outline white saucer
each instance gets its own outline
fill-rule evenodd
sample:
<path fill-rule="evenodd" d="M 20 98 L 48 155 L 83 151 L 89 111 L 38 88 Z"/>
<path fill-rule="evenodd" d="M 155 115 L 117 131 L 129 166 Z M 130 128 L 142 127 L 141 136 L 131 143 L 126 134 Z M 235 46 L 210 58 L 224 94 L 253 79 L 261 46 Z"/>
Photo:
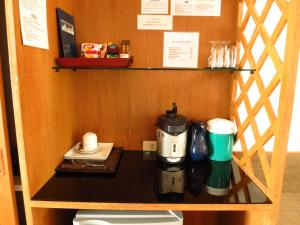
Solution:
<path fill-rule="evenodd" d="M 86 150 L 83 148 L 83 144 L 81 142 L 80 144 L 76 150 L 76 152 L 80 153 L 81 154 L 92 154 L 97 152 L 101 150 L 100 147 L 100 143 L 97 144 L 97 148 L 93 150 Z"/>
<path fill-rule="evenodd" d="M 113 147 L 113 143 L 98 143 L 98 147 L 99 146 L 95 152 L 93 153 L 89 152 L 89 154 L 83 154 L 77 150 L 82 150 L 82 144 L 79 142 L 70 149 L 64 156 L 65 159 L 72 160 L 79 160 L 98 161 L 105 161 L 108 157 Z M 87 151 L 83 152 L 86 153 L 86 152 Z"/>

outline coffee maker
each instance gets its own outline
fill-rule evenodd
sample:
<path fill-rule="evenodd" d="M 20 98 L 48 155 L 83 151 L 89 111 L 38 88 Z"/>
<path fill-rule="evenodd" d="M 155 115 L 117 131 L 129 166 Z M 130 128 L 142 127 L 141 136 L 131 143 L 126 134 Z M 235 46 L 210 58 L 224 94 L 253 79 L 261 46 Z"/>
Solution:
<path fill-rule="evenodd" d="M 166 114 L 159 116 L 156 126 L 157 126 L 157 137 L 158 149 L 157 153 L 158 155 L 158 159 L 163 162 L 169 164 L 175 164 L 182 163 L 185 159 L 186 153 L 187 137 L 187 133 L 188 123 L 186 117 L 181 115 L 177 114 L 177 107 L 176 103 L 172 103 L 172 109 L 166 111 Z"/>

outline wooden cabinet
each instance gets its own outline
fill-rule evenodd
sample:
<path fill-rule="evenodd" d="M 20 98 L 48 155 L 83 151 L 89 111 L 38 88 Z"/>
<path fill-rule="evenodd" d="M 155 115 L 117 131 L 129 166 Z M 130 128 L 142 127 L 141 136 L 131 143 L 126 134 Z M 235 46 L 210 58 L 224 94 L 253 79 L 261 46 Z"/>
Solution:
<path fill-rule="evenodd" d="M 256 69 L 256 73 L 250 76 L 241 72 L 236 74 L 218 73 L 208 73 L 200 71 L 104 71 L 99 76 L 98 71 L 61 71 L 57 73 L 52 68 L 55 58 L 59 56 L 59 48 L 55 8 L 59 7 L 75 16 L 77 43 L 96 41 L 112 41 L 118 43 L 123 39 L 130 39 L 135 60 L 134 67 L 161 67 L 162 57 L 163 31 L 140 31 L 136 29 L 136 18 L 140 11 L 140 0 L 102 0 L 55 0 L 47 1 L 47 7 L 49 42 L 50 50 L 42 50 L 22 45 L 18 0 L 5 0 L 6 17 L 14 113 L 26 212 L 28 224 L 69 224 L 74 213 L 69 204 L 55 203 L 45 206 L 39 205 L 31 199 L 54 174 L 54 169 L 61 161 L 65 152 L 87 131 L 97 132 L 100 140 L 112 142 L 127 149 L 140 149 L 143 140 L 155 139 L 155 120 L 171 102 L 176 101 L 180 112 L 189 118 L 206 120 L 216 117 L 229 118 L 236 121 L 238 128 L 237 135 L 242 155 L 234 157 L 236 161 L 272 201 L 270 209 L 253 208 L 245 209 L 241 212 L 231 212 L 239 209 L 229 208 L 230 212 L 219 212 L 227 208 L 215 208 L 208 205 L 203 210 L 212 212 L 207 214 L 200 212 L 187 213 L 187 220 L 196 225 L 205 215 L 210 218 L 211 224 L 221 223 L 228 224 L 233 221 L 244 221 L 239 224 L 251 225 L 255 224 L 254 217 L 258 215 L 266 225 L 275 224 L 280 197 L 285 161 L 285 157 L 296 75 L 297 51 L 299 47 L 299 30 L 295 28 L 299 21 L 299 0 L 273 0 L 259 6 L 259 1 L 237 0 L 222 0 L 222 10 L 221 17 L 174 17 L 174 31 L 200 32 L 199 68 L 206 66 L 209 49 L 208 42 L 212 40 L 226 40 L 239 42 L 240 48 L 240 67 Z M 257 122 L 261 109 L 265 109 L 270 126 L 262 130 Z M 264 146 L 273 137 L 274 143 L 271 163 L 266 156 Z M 255 155 L 262 166 L 263 180 L 256 172 L 253 162 Z M 267 24 L 272 10 L 279 12 L 279 18 L 272 26 Z M 278 99 L 278 105 L 275 110 L 270 102 L 274 92 Z M 264 66 L 267 63 L 275 65 L 270 75 Z M 249 139 L 245 137 L 249 132 L 253 134 L 253 143 L 249 143 Z M 284 43 L 283 52 L 275 46 L 281 39 L 280 46 Z M 253 91 L 259 94 L 255 98 L 249 97 Z M 92 205 L 77 205 L 83 208 L 92 208 Z M 271 79 L 264 80 L 269 74 Z"/>

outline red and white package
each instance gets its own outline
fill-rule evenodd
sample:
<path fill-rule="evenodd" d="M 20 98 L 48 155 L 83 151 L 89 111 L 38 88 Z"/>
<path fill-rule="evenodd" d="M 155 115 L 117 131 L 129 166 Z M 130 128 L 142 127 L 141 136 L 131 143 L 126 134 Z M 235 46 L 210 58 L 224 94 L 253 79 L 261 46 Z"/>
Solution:
<path fill-rule="evenodd" d="M 100 58 L 100 52 L 102 48 L 102 44 L 90 43 L 83 43 L 81 46 L 81 56 L 87 58 Z"/>

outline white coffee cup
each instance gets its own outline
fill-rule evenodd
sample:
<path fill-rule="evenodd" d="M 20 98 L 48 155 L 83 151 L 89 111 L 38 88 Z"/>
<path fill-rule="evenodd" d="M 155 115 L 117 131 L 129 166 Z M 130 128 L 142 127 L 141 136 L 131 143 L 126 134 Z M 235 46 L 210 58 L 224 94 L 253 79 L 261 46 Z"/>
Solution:
<path fill-rule="evenodd" d="M 96 134 L 91 132 L 88 132 L 83 135 L 83 149 L 86 151 L 93 151 L 98 148 L 97 147 L 98 143 L 97 136 Z"/>

